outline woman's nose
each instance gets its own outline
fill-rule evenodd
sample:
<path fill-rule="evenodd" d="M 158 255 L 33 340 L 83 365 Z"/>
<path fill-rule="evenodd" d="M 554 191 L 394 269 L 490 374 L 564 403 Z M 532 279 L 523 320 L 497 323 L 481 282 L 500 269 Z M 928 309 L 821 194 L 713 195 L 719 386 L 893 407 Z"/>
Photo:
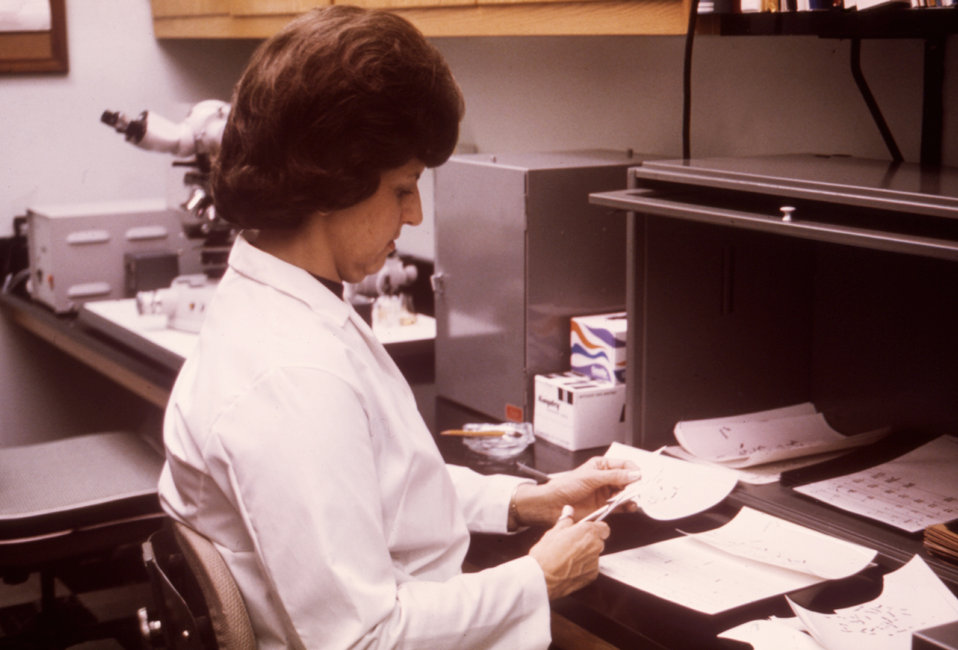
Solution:
<path fill-rule="evenodd" d="M 409 225 L 416 226 L 422 224 L 423 218 L 422 205 L 419 193 L 417 191 L 406 203 L 403 207 L 402 222 Z"/>

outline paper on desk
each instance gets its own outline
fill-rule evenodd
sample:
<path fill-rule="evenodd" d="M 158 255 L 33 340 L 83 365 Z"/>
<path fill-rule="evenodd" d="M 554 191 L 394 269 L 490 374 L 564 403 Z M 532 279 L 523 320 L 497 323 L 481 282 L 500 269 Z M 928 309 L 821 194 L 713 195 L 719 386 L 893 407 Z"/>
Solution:
<path fill-rule="evenodd" d="M 677 460 L 620 443 L 614 441 L 604 456 L 631 460 L 639 467 L 642 477 L 635 487 L 638 495 L 634 500 L 649 517 L 661 520 L 677 519 L 703 511 L 721 502 L 735 486 L 737 481 L 735 475 L 724 469 Z"/>
<path fill-rule="evenodd" d="M 668 452 L 679 457 L 695 458 L 700 462 L 715 462 L 716 457 L 724 457 L 737 450 L 739 446 L 738 441 L 731 436 L 731 426 L 752 423 L 762 423 L 780 419 L 814 414 L 818 411 L 812 402 L 805 402 L 789 406 L 767 410 L 713 418 L 678 421 L 674 428 L 674 435 L 679 444 L 674 449 L 670 447 Z"/>
<path fill-rule="evenodd" d="M 772 617 L 768 619 L 749 621 L 729 629 L 719 634 L 718 638 L 725 638 L 750 644 L 754 650 L 827 650 L 808 634 L 798 617 L 786 618 Z"/>
<path fill-rule="evenodd" d="M 826 579 L 840 579 L 857 573 L 868 566 L 877 554 L 875 550 L 829 536 L 811 529 L 744 506 L 733 519 L 717 529 L 689 535 L 699 541 L 730 554 L 740 556 L 753 561 L 779 566 Z"/>
<path fill-rule="evenodd" d="M 750 511 L 739 522 L 737 517 L 727 524 L 730 529 L 681 537 L 600 557 L 600 573 L 636 588 L 706 614 L 713 614 L 824 581 L 822 576 L 793 569 L 799 567 L 841 577 L 854 574 L 868 564 L 876 552 L 806 529 L 797 532 L 801 527 L 757 511 Z M 717 541 L 735 552 L 728 552 L 712 545 Z M 753 553 L 764 561 L 744 557 L 738 553 Z M 827 561 L 831 555 L 835 562 Z"/>
<path fill-rule="evenodd" d="M 919 556 L 915 556 L 898 570 L 885 575 L 882 594 L 874 600 L 856 606 L 840 609 L 833 614 L 818 613 L 804 608 L 788 599 L 789 605 L 819 643 L 830 650 L 858 650 L 864 647 L 870 650 L 910 650 L 913 631 L 958 620 L 958 600 Z"/>
<path fill-rule="evenodd" d="M 932 525 L 958 518 L 958 472 L 954 471 L 958 463 L 958 438 L 951 436 L 941 436 L 920 447 L 889 462 L 858 472 L 793 488 L 798 492 L 853 513 L 865 516 L 910 532 L 918 532 Z"/>
<path fill-rule="evenodd" d="M 844 435 L 836 431 L 827 423 L 823 414 L 805 411 L 815 408 L 809 402 L 791 407 L 747 415 L 677 423 L 674 430 L 676 439 L 685 450 L 701 459 L 735 468 L 749 467 L 787 459 L 843 450 L 872 443 L 888 434 L 888 428 L 854 435 Z"/>
<path fill-rule="evenodd" d="M 779 481 L 783 472 L 816 464 L 832 459 L 842 454 L 842 451 L 793 458 L 746 467 L 736 468 L 720 465 L 735 473 L 740 482 L 759 485 L 773 483 Z M 679 444 L 666 447 L 665 452 L 674 457 L 691 462 L 704 463 L 709 463 L 687 452 Z"/>

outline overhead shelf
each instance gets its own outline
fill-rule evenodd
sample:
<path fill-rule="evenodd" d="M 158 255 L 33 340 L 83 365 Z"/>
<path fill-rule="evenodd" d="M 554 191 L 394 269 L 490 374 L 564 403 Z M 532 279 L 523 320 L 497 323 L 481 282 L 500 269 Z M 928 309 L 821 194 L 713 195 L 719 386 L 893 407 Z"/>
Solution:
<path fill-rule="evenodd" d="M 842 9 L 807 11 L 745 13 L 703 14 L 716 24 L 717 32 L 722 35 L 811 35 L 827 38 L 935 38 L 958 32 L 958 7 L 946 7 L 912 8 L 902 4 L 888 4 L 864 10 Z"/>
<path fill-rule="evenodd" d="M 429 37 L 563 35 L 674 35 L 685 33 L 690 0 L 588 0 L 575 2 L 492 2 L 457 4 L 445 2 L 430 4 L 423 2 L 398 3 L 386 2 L 353 3 L 385 8 L 405 17 Z M 268 38 L 300 13 L 290 2 L 231 2 L 227 0 L 187 3 L 176 0 L 153 0 L 154 35 L 160 39 Z"/>

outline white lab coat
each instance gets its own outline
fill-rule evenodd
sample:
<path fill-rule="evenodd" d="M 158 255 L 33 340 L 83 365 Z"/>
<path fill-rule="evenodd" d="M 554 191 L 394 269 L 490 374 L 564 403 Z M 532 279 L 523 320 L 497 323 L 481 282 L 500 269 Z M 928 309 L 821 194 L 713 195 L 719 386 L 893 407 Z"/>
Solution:
<path fill-rule="evenodd" d="M 504 476 L 489 477 L 444 464 L 401 373 L 357 313 L 309 274 L 258 249 L 239 236 L 230 255 L 230 265 L 209 308 L 199 342 L 180 372 L 167 409 L 163 432 L 168 459 L 159 483 L 164 509 L 213 540 L 242 590 L 261 648 L 546 648 L 550 642 L 548 597 L 538 562 L 527 556 L 478 573 L 461 573 L 470 532 L 505 532 L 508 501 L 518 479 Z"/>

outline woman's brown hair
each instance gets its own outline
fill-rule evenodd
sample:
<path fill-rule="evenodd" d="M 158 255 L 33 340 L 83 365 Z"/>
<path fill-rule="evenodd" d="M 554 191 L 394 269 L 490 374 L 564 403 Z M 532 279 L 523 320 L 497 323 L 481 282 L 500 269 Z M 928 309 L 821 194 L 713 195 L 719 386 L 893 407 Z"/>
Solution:
<path fill-rule="evenodd" d="M 347 208 L 374 194 L 382 172 L 417 159 L 429 167 L 439 166 L 450 156 L 456 144 L 464 106 L 460 90 L 440 53 L 406 20 L 389 12 L 339 5 L 316 9 L 298 18 L 258 47 L 235 89 L 230 114 L 212 173 L 212 191 L 218 214 L 242 228 L 293 228 L 310 213 Z"/>

